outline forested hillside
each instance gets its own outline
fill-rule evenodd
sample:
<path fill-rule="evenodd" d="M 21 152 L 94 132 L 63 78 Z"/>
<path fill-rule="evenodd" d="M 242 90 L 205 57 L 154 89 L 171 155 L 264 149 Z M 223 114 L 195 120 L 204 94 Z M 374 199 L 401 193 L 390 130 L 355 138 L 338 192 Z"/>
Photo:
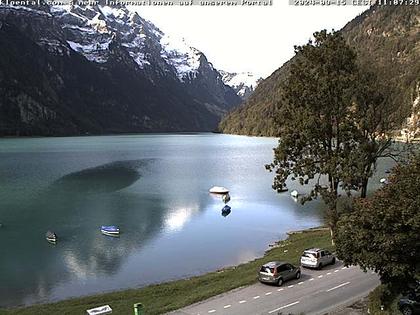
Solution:
<path fill-rule="evenodd" d="M 347 24 L 341 31 L 346 40 L 356 51 L 358 55 L 358 62 L 361 67 L 367 67 L 376 73 L 379 79 L 389 85 L 391 93 L 390 100 L 395 106 L 394 114 L 396 122 L 402 125 L 407 117 L 411 115 L 415 99 L 419 95 L 420 83 L 420 8 L 411 6 L 379 6 L 375 5 Z M 290 63 L 294 62 L 294 57 L 271 75 L 259 84 L 256 90 L 246 102 L 228 114 L 220 123 L 219 128 L 222 132 L 227 133 L 263 136 L 277 136 L 281 133 L 275 126 L 273 119 L 277 108 L 282 106 L 283 99 L 282 84 L 287 79 Z"/>

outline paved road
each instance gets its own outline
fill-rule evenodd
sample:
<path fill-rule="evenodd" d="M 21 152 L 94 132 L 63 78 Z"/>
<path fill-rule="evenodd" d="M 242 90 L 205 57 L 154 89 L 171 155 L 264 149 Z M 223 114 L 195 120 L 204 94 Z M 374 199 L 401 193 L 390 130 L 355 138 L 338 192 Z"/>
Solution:
<path fill-rule="evenodd" d="M 291 314 L 324 314 L 335 309 L 340 306 L 350 304 L 366 295 L 379 284 L 379 277 L 372 272 L 364 273 L 357 267 L 343 267 L 342 263 L 338 262 L 334 265 L 325 267 L 321 270 L 314 270 L 302 269 L 301 279 L 287 282 L 280 287 L 258 283 L 254 285 L 234 290 L 214 297 L 171 313 L 171 315 L 205 315 L 209 314 L 240 315 L 253 315 L 262 314 L 266 315 Z"/>

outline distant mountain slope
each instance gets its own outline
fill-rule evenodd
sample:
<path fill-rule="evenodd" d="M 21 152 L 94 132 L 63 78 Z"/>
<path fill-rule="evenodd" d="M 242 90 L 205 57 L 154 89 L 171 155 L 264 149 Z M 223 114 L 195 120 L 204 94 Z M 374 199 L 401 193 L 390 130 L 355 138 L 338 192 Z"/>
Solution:
<path fill-rule="evenodd" d="M 396 92 L 393 98 L 395 106 L 395 114 L 401 123 L 412 113 L 412 108 L 420 86 L 420 6 L 374 6 L 347 24 L 341 31 L 349 44 L 356 49 L 361 66 L 369 65 L 373 67 L 381 80 L 389 82 L 396 87 Z M 274 126 L 273 115 L 277 106 L 281 106 L 283 93 L 281 86 L 288 76 L 289 66 L 294 59 L 292 59 L 259 84 L 256 90 L 246 102 L 227 115 L 219 125 L 219 129 L 225 133 L 243 134 L 250 135 L 276 136 L 278 132 Z"/>
<path fill-rule="evenodd" d="M 209 131 L 215 128 L 223 114 L 241 101 L 232 88 L 224 84 L 219 73 L 206 58 L 203 53 L 181 41 L 170 38 L 149 22 L 123 7 L 115 8 L 103 6 L 73 7 L 69 10 L 58 7 L 15 7 L 0 5 L 0 135 L 61 135 L 165 131 Z"/>

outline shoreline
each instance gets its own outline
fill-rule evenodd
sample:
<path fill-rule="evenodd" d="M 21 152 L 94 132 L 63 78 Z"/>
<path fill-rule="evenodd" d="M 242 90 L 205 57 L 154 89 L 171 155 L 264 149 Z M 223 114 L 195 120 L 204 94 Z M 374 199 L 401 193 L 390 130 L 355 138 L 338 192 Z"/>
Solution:
<path fill-rule="evenodd" d="M 147 315 L 166 313 L 234 289 L 255 283 L 257 279 L 256 275 L 260 265 L 269 260 L 285 260 L 294 264 L 298 263 L 302 251 L 308 247 L 314 246 L 332 249 L 329 230 L 324 227 L 315 227 L 304 230 L 288 231 L 285 239 L 276 241 L 273 246 L 269 245 L 263 256 L 242 264 L 227 267 L 201 275 L 179 280 L 161 283 L 135 289 L 129 289 L 74 298 L 46 304 L 34 304 L 29 306 L 6 308 L 0 308 L 0 315 L 19 314 L 72 314 L 85 313 L 87 309 L 109 304 L 117 314 L 133 314 L 133 303 L 143 303 Z"/>

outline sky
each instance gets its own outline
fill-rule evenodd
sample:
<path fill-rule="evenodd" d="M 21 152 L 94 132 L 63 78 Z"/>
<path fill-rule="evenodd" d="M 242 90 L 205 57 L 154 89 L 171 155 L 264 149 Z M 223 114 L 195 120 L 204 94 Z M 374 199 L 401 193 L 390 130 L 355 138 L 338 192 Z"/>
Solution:
<path fill-rule="evenodd" d="M 184 38 L 189 45 L 202 51 L 217 69 L 233 72 L 250 72 L 263 77 L 268 76 L 294 55 L 293 45 L 305 44 L 311 37 L 314 32 L 322 29 L 333 30 L 339 30 L 349 21 L 367 9 L 367 6 L 335 6 L 297 6 L 289 5 L 287 0 L 274 0 L 272 6 L 219 7 L 193 6 L 173 6 L 169 7 L 149 6 L 142 6 L 130 7 L 131 10 L 136 10 L 140 16 L 149 20 L 165 33 L 174 36 Z"/>

